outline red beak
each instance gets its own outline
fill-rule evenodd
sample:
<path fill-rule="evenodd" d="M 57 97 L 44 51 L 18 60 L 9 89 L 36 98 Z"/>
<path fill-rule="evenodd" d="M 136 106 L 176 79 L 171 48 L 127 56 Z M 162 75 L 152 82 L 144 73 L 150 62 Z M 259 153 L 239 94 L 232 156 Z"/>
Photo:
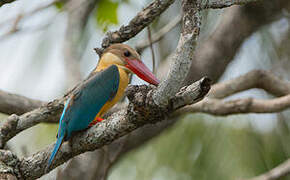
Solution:
<path fill-rule="evenodd" d="M 145 81 L 149 83 L 154 85 L 158 85 L 160 82 L 154 75 L 140 60 L 134 59 L 133 60 L 127 59 L 127 63 L 126 67 L 136 74 L 139 77 Z"/>

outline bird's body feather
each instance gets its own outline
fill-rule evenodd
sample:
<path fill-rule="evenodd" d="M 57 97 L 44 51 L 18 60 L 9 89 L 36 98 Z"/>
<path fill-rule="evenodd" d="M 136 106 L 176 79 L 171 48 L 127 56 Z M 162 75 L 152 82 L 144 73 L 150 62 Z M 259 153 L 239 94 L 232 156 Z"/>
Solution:
<path fill-rule="evenodd" d="M 83 85 L 76 89 L 71 97 L 67 101 L 61 117 L 60 122 L 58 134 L 58 139 L 53 152 L 50 157 L 48 167 L 49 167 L 53 160 L 63 140 L 66 141 L 71 137 L 72 133 L 78 131 L 86 129 L 89 125 L 94 119 L 106 103 L 112 104 L 112 100 L 114 100 L 119 88 L 120 76 L 118 68 L 116 65 L 111 65 L 111 66 L 98 72 L 87 80 Z"/>
<path fill-rule="evenodd" d="M 105 49 L 99 62 L 96 68 L 89 76 L 82 85 L 72 90 L 72 94 L 67 101 L 60 119 L 57 141 L 49 159 L 46 171 L 48 171 L 62 143 L 70 138 L 74 132 L 86 129 L 93 124 L 102 120 L 103 115 L 122 98 L 129 81 L 129 74 L 134 73 L 139 77 L 151 84 L 158 85 L 159 81 L 152 73 L 142 62 L 138 53 L 128 45 L 116 43 Z"/>
<path fill-rule="evenodd" d="M 67 107 L 64 111 L 65 111 L 65 116 L 61 121 L 61 125 L 60 129 L 67 129 L 65 140 L 70 139 L 71 133 L 75 131 L 79 131 L 87 128 L 90 123 L 91 123 L 102 108 L 107 102 L 115 96 L 118 90 L 120 77 L 119 72 L 117 66 L 113 65 L 108 68 L 101 71 L 89 79 L 71 96 L 70 101 Z"/>
<path fill-rule="evenodd" d="M 122 98 L 126 88 L 128 86 L 129 80 L 129 76 L 127 72 L 122 68 L 118 66 L 119 76 L 119 86 L 116 95 L 105 104 L 96 116 L 94 120 L 96 122 L 98 117 L 103 117 L 104 114 L 113 106 Z M 97 73 L 104 70 L 104 69 L 109 65 L 103 62 L 108 62 L 110 59 L 111 61 L 118 58 L 113 55 L 114 54 L 108 53 L 102 57 L 102 63 L 100 63 L 97 67 L 95 71 Z M 117 61 L 116 59 L 115 61 Z"/>

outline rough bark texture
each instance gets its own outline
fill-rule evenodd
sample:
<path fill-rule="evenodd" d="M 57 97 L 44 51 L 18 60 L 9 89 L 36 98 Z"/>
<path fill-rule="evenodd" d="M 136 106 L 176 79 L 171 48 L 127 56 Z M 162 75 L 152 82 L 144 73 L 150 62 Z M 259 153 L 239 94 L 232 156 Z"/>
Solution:
<path fill-rule="evenodd" d="M 141 11 L 130 21 L 128 25 L 124 26 L 123 26 L 117 31 L 107 33 L 106 37 L 103 39 L 102 46 L 104 48 L 108 47 L 110 44 L 115 43 L 120 43 L 128 40 L 133 37 L 141 31 L 147 26 L 157 17 L 171 5 L 175 0 L 156 0 L 151 3 L 145 8 Z"/>
<path fill-rule="evenodd" d="M 162 81 L 153 97 L 156 104 L 165 106 L 168 104 L 168 100 L 174 96 L 178 92 L 182 85 L 182 83 L 188 72 L 194 55 L 200 30 L 201 23 L 201 19 L 199 10 L 200 6 L 200 1 L 183 1 L 182 5 L 183 13 L 183 17 L 182 30 L 178 45 L 174 54 L 174 55 L 168 60 L 172 62 L 169 72 L 165 81 Z"/>
<path fill-rule="evenodd" d="M 126 108 L 113 114 L 101 123 L 99 123 L 86 131 L 76 134 L 69 142 L 65 142 L 60 149 L 51 168 L 53 169 L 57 166 L 67 161 L 73 157 L 79 154 L 97 149 L 109 144 L 115 140 L 142 126 L 149 123 L 153 124 L 163 120 L 171 113 L 175 111 L 176 109 L 170 105 L 166 107 L 157 106 L 153 101 L 151 95 L 154 88 L 143 85 L 141 86 L 132 86 L 128 91 L 128 96 L 130 103 Z M 47 161 L 50 154 L 53 149 L 54 145 L 50 145 L 49 147 L 31 156 L 20 161 L 19 166 L 20 176 L 25 179 L 34 179 L 39 177 L 45 173 L 44 171 L 46 167 Z M 208 79 L 204 78 L 190 86 L 190 87 L 177 94 L 175 98 L 180 100 L 177 108 L 187 105 L 189 103 L 195 103 L 201 100 L 207 93 L 210 87 Z M 182 98 L 183 103 L 180 102 Z M 185 96 L 181 96 L 182 93 Z"/>
<path fill-rule="evenodd" d="M 244 5 L 248 3 L 254 3 L 252 2 L 262 1 L 260 0 L 205 0 L 205 2 L 206 3 L 202 4 L 202 8 L 207 9 L 209 8 L 214 9 L 219 9 L 229 7 L 233 5 Z"/>
<path fill-rule="evenodd" d="M 1 123 L 0 132 L 0 147 L 3 148 L 8 140 L 9 140 L 16 135 L 22 131 L 35 125 L 42 122 L 47 122 L 49 123 L 54 122 L 52 123 L 58 122 L 59 117 L 61 112 L 63 108 L 63 100 L 56 100 L 51 102 L 46 105 L 29 112 L 26 113 L 20 116 L 14 114 L 10 116 L 5 120 Z"/>

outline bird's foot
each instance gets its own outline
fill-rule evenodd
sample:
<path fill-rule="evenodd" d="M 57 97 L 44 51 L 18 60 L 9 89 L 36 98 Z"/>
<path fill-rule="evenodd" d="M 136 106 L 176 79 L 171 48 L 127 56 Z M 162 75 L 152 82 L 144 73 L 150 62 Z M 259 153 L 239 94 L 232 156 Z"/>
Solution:
<path fill-rule="evenodd" d="M 105 119 L 98 117 L 96 117 L 89 125 L 89 127 L 91 127 L 98 123 L 99 122 L 103 121 Z"/>

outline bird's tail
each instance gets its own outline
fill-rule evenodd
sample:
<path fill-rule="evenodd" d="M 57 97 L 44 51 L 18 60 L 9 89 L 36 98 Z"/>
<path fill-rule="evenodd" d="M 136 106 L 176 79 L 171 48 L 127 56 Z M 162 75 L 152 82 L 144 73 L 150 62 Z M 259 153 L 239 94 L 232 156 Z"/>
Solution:
<path fill-rule="evenodd" d="M 59 150 L 59 149 L 61 146 L 63 142 L 64 138 L 64 136 L 61 136 L 60 138 L 59 136 L 54 147 L 54 149 L 51 154 L 49 159 L 48 164 L 45 170 L 45 172 L 49 172 L 48 171 L 53 162 L 56 155 Z"/>

